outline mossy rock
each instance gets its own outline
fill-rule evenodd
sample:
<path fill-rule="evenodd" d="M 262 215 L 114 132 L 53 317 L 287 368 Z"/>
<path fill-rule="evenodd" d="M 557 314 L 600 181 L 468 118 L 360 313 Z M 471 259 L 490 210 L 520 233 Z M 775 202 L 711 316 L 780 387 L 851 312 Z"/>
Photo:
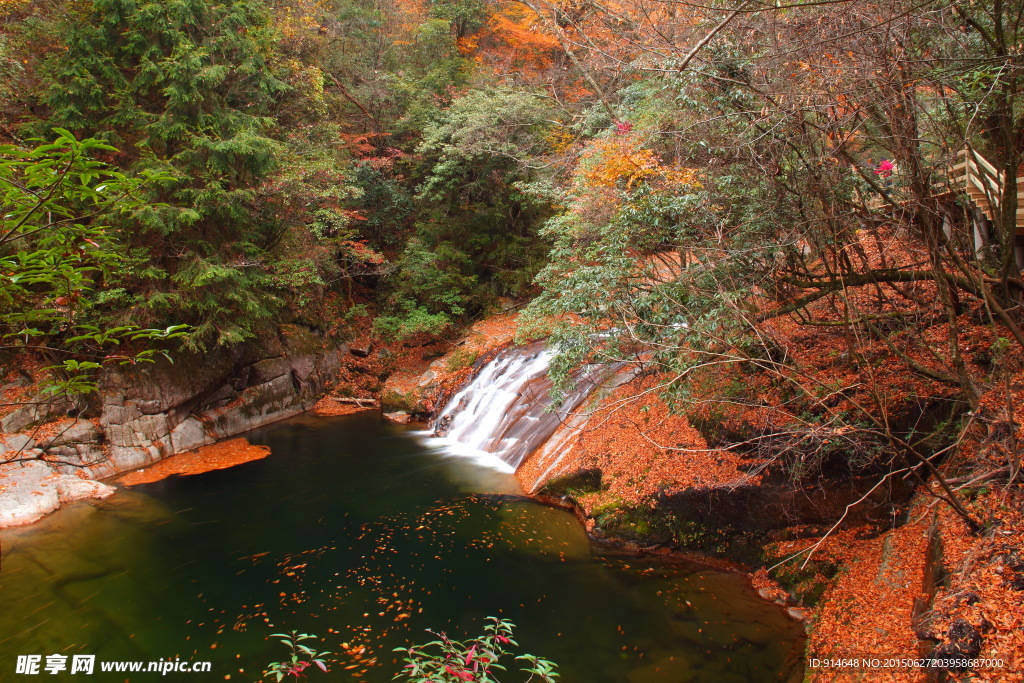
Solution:
<path fill-rule="evenodd" d="M 763 534 L 739 530 L 729 526 L 712 526 L 680 516 L 660 506 L 629 506 L 619 501 L 611 501 L 592 510 L 590 514 L 603 534 L 647 545 L 663 545 L 708 556 L 718 557 L 749 565 L 757 564 L 764 539 Z"/>
<path fill-rule="evenodd" d="M 643 507 L 633 507 L 615 503 L 610 503 L 593 510 L 592 514 L 598 526 L 605 534 L 631 541 L 648 544 L 668 544 L 673 542 L 674 538 L 671 528 L 669 516 L 660 510 Z"/>
<path fill-rule="evenodd" d="M 326 346 L 323 337 L 310 328 L 301 325 L 289 324 L 280 324 L 278 328 L 280 337 L 288 351 L 288 355 L 293 357 L 301 355 L 313 355 L 323 352 Z"/>
<path fill-rule="evenodd" d="M 381 394 L 380 400 L 382 409 L 386 412 L 398 412 L 415 413 L 419 400 L 415 393 L 411 391 L 403 393 L 392 390 L 387 390 Z"/>
<path fill-rule="evenodd" d="M 806 567 L 801 568 L 802 562 L 799 558 L 768 570 L 770 576 L 785 590 L 800 603 L 809 607 L 816 605 L 820 600 L 826 589 L 834 583 L 834 579 L 840 572 L 840 566 L 830 561 L 812 560 Z M 774 564 L 779 560 L 775 558 L 765 558 L 765 564 Z"/>
<path fill-rule="evenodd" d="M 459 348 L 449 354 L 445 359 L 445 366 L 448 372 L 452 373 L 467 368 L 472 367 L 481 354 L 479 350 L 463 348 Z"/>
<path fill-rule="evenodd" d="M 546 483 L 541 490 L 540 494 L 557 497 L 566 496 L 577 498 L 585 494 L 598 492 L 602 490 L 602 471 L 597 468 L 590 468 L 555 478 Z"/>

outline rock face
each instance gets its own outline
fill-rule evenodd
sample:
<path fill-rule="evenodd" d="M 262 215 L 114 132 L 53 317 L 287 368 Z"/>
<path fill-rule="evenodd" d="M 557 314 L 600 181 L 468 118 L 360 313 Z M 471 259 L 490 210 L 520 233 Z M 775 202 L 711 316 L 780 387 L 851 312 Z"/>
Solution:
<path fill-rule="evenodd" d="M 442 380 L 446 375 L 446 358 L 441 358 L 431 362 L 423 373 L 407 372 L 395 372 L 387 380 L 380 394 L 382 408 L 388 412 L 422 416 L 432 414 L 435 409 L 441 407 L 438 400 L 442 390 Z"/>
<path fill-rule="evenodd" d="M 516 328 L 515 314 L 494 316 L 474 324 L 467 333 L 465 338 L 441 357 L 428 357 L 431 362 L 417 367 L 407 367 L 390 375 L 380 393 L 381 407 L 388 412 L 403 412 L 423 419 L 441 408 L 454 390 L 469 380 L 496 353 L 513 342 Z M 383 359 L 388 349 L 381 349 L 378 353 Z"/>
<path fill-rule="evenodd" d="M 709 528 L 731 528 L 741 531 L 764 531 L 802 525 L 829 525 L 844 516 L 849 523 L 863 523 L 869 519 L 892 518 L 894 506 L 908 500 L 913 491 L 912 486 L 898 479 L 888 487 L 877 487 L 878 480 L 874 477 L 852 477 L 844 479 L 818 480 L 811 486 L 792 482 L 770 483 L 764 482 L 747 485 L 696 487 L 681 491 L 661 494 L 657 499 L 659 506 L 679 517 Z M 861 502 L 847 510 L 854 501 Z"/>
<path fill-rule="evenodd" d="M 313 330 L 295 325 L 281 325 L 276 337 L 261 340 L 259 344 L 201 354 L 178 354 L 173 364 L 166 361 L 108 370 L 100 379 L 97 403 L 91 406 L 25 407 L 13 412 L 0 423 L 0 463 L 34 458 L 45 451 L 48 462 L 37 460 L 0 464 L 0 496 L 0 527 L 31 523 L 69 500 L 109 495 L 114 489 L 92 480 L 102 479 L 312 409 L 337 374 L 343 349 L 339 349 Z"/>

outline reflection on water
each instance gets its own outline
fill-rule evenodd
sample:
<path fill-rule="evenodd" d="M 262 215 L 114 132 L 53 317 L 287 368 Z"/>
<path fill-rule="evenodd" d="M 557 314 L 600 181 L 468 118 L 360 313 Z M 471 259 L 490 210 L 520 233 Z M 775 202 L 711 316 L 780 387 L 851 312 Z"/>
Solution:
<path fill-rule="evenodd" d="M 777 608 L 757 601 L 741 577 L 682 564 L 596 552 L 573 516 L 525 500 L 511 475 L 432 452 L 402 428 L 382 423 L 375 413 L 338 418 L 305 418 L 249 434 L 250 441 L 271 446 L 272 456 L 225 471 L 172 479 L 123 491 L 103 502 L 70 506 L 32 528 L 0 532 L 0 679 L 13 678 L 16 654 L 96 654 L 99 660 L 181 658 L 215 662 L 208 680 L 256 680 L 267 662 L 286 657 L 282 646 L 265 638 L 274 631 L 298 629 L 321 636 L 321 647 L 335 653 L 329 680 L 388 681 L 399 667 L 392 648 L 426 640 L 425 627 L 473 636 L 489 614 L 515 621 L 522 649 L 557 661 L 567 683 L 799 680 L 799 630 Z"/>

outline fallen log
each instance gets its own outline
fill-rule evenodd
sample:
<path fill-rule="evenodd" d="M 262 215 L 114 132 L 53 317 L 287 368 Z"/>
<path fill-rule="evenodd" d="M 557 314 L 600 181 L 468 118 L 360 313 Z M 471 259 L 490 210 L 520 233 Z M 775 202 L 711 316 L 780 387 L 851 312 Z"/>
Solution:
<path fill-rule="evenodd" d="M 331 399 L 336 402 L 346 404 L 352 404 L 363 407 L 375 407 L 379 405 L 378 400 L 373 398 L 364 398 L 340 397 L 330 396 Z"/>
<path fill-rule="evenodd" d="M 1011 474 L 1011 468 L 1008 466 L 1004 466 L 986 472 L 977 476 L 971 475 L 948 479 L 946 482 L 952 485 L 959 485 L 956 490 L 983 483 L 993 479 L 1001 478 L 1004 475 Z"/>

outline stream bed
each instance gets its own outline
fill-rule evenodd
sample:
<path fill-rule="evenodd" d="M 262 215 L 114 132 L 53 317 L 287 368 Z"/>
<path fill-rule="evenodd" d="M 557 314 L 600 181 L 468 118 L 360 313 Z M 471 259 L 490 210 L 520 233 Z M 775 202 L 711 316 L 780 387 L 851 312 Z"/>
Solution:
<path fill-rule="evenodd" d="M 377 412 L 337 418 L 302 417 L 246 434 L 249 441 L 271 447 L 271 456 L 228 469 L 122 489 L 108 500 L 71 505 L 30 528 L 0 530 L 0 680 L 32 680 L 14 673 L 18 655 L 94 654 L 97 661 L 210 661 L 209 673 L 108 673 L 44 676 L 47 680 L 145 681 L 158 679 L 257 681 L 268 662 L 286 659 L 287 651 L 268 634 L 296 630 L 318 635 L 320 649 L 330 650 L 330 672 L 308 671 L 308 681 L 389 681 L 402 666 L 393 648 L 431 640 L 428 628 L 460 638 L 477 634 L 489 615 L 514 621 L 520 650 L 556 661 L 564 683 L 644 683 L 798 681 L 802 678 L 802 626 L 790 621 L 779 607 L 759 601 L 743 576 L 676 561 L 623 554 L 592 545 L 574 515 L 527 500 L 512 475 L 438 450 L 408 429 L 384 422 Z"/>

